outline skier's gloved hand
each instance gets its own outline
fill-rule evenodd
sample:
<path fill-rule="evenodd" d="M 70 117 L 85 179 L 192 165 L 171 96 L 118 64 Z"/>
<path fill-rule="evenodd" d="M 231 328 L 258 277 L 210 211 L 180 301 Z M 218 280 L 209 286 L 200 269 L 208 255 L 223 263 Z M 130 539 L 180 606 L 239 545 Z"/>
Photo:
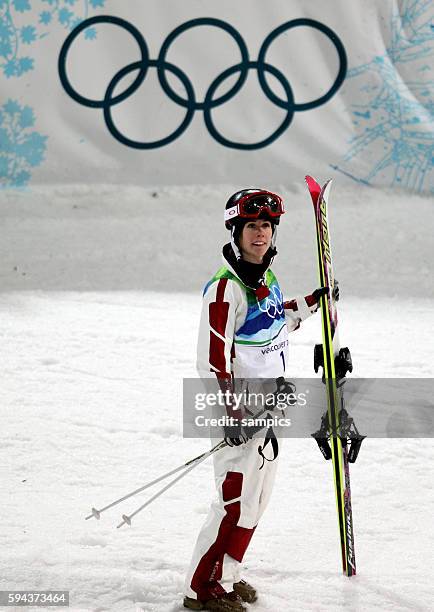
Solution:
<path fill-rule="evenodd" d="M 316 309 L 315 312 L 318 311 L 320 298 L 324 295 L 328 295 L 329 293 L 329 288 L 330 287 L 326 286 L 325 287 L 321 287 L 315 290 L 312 294 L 305 297 L 305 299 L 307 306 L 312 307 L 316 305 Z"/>
<path fill-rule="evenodd" d="M 274 402 L 273 408 L 284 410 L 285 407 L 290 406 L 295 404 L 297 400 L 296 397 L 296 388 L 295 384 L 286 380 L 283 376 L 276 379 L 277 388 L 274 394 L 275 404 Z"/>
<path fill-rule="evenodd" d="M 239 446 L 246 443 L 251 437 L 243 428 L 240 423 L 233 425 L 228 425 L 224 427 L 224 439 L 228 446 Z"/>
<path fill-rule="evenodd" d="M 306 301 L 309 307 L 319 303 L 320 299 L 323 295 L 328 295 L 330 291 L 329 286 L 324 286 L 326 287 L 321 287 L 315 290 L 311 295 L 306 297 Z M 339 283 L 335 278 L 334 285 L 332 291 L 332 297 L 335 302 L 339 301 L 340 294 L 339 287 Z"/>
<path fill-rule="evenodd" d="M 313 292 L 311 297 L 313 298 L 313 304 L 318 303 L 319 303 L 320 299 L 323 295 L 328 295 L 329 293 L 329 288 L 330 287 L 326 286 L 325 287 L 321 287 L 317 289 Z"/>

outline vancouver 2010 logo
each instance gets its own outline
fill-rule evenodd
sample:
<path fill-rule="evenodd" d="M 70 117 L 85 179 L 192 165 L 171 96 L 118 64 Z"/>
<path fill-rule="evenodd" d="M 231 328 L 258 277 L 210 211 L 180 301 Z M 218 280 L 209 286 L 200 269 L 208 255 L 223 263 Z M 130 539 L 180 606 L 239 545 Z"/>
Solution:
<path fill-rule="evenodd" d="M 284 23 L 276 28 L 265 38 L 256 60 L 250 60 L 247 47 L 240 33 L 230 23 L 214 18 L 201 18 L 190 20 L 174 29 L 165 39 L 157 59 L 150 59 L 147 44 L 141 33 L 129 21 L 113 16 L 103 15 L 89 18 L 80 23 L 68 36 L 64 42 L 59 55 L 58 67 L 61 82 L 68 95 L 80 104 L 92 108 L 99 108 L 103 110 L 106 126 L 115 139 L 127 146 L 139 149 L 151 149 L 164 146 L 179 138 L 189 125 L 196 111 L 203 111 L 205 124 L 211 136 L 218 142 L 224 146 L 237 149 L 248 150 L 260 149 L 270 144 L 282 135 L 291 123 L 295 112 L 310 110 L 326 103 L 338 90 L 345 78 L 347 67 L 347 59 L 345 49 L 341 41 L 334 31 L 319 21 L 305 18 L 295 19 Z M 302 103 L 297 103 L 290 85 L 284 74 L 266 61 L 267 52 L 272 42 L 281 34 L 297 27 L 308 27 L 318 30 L 327 36 L 336 49 L 339 61 L 339 69 L 335 80 L 326 93 L 314 100 Z M 126 65 L 113 76 L 102 99 L 91 99 L 75 90 L 69 80 L 67 73 L 67 59 L 70 48 L 79 34 L 87 28 L 102 23 L 117 25 L 130 33 L 139 46 L 141 57 L 138 61 Z M 195 90 L 188 76 L 176 65 L 165 60 L 172 42 L 180 35 L 190 29 L 198 26 L 212 26 L 223 30 L 233 37 L 240 51 L 241 62 L 227 68 L 213 80 L 206 93 L 203 101 L 196 100 Z M 158 140 L 147 142 L 140 142 L 126 137 L 115 125 L 112 115 L 112 108 L 124 101 L 140 87 L 147 75 L 149 68 L 156 68 L 159 82 L 166 95 L 174 102 L 185 109 L 185 115 L 180 125 L 170 134 Z M 284 119 L 274 132 L 260 142 L 246 144 L 227 139 L 217 130 L 212 117 L 212 110 L 234 97 L 242 88 L 250 70 L 256 70 L 261 88 L 271 102 L 286 111 Z M 282 98 L 272 91 L 266 79 L 266 72 L 276 78 L 281 85 L 286 97 Z M 177 94 L 169 84 L 166 74 L 168 72 L 175 76 L 182 84 L 185 90 L 185 98 Z M 236 74 L 239 75 L 234 84 L 222 95 L 216 97 L 216 92 L 225 80 Z M 114 93 L 119 82 L 129 73 L 136 73 L 135 78 L 121 93 Z"/>

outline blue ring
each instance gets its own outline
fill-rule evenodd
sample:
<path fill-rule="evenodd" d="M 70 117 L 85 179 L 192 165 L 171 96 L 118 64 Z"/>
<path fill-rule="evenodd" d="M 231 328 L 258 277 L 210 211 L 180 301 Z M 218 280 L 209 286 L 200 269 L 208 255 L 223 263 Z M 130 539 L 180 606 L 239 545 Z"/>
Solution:
<path fill-rule="evenodd" d="M 120 18 L 108 15 L 101 15 L 87 19 L 82 22 L 68 35 L 63 44 L 59 55 L 58 64 L 58 69 L 61 82 L 67 93 L 77 102 L 85 106 L 95 108 L 105 108 L 107 95 L 100 101 L 87 98 L 77 93 L 70 83 L 66 71 L 66 59 L 71 45 L 79 34 L 85 29 L 97 23 L 109 23 L 120 26 L 128 31 L 134 38 L 139 46 L 142 58 L 139 72 L 135 80 L 129 85 L 125 91 L 109 101 L 112 105 L 117 104 L 123 101 L 139 88 L 146 76 L 149 64 L 149 55 L 147 45 L 141 33 L 130 23 Z"/>
<path fill-rule="evenodd" d="M 313 101 L 299 104 L 294 102 L 294 111 L 303 111 L 318 107 L 328 101 L 338 90 L 345 78 L 347 70 L 347 58 L 344 46 L 339 38 L 332 30 L 322 23 L 312 19 L 300 18 L 285 23 L 278 27 L 269 34 L 264 41 L 259 52 L 258 59 L 258 75 L 261 86 L 271 101 L 282 108 L 286 108 L 286 102 L 282 100 L 272 91 L 267 82 L 263 73 L 262 66 L 265 62 L 265 57 L 269 47 L 274 40 L 282 33 L 295 27 L 304 26 L 311 27 L 320 31 L 328 37 L 334 45 L 338 54 L 340 64 L 338 74 L 333 84 L 327 93 Z"/>
<path fill-rule="evenodd" d="M 280 136 L 285 131 L 292 121 L 295 108 L 292 90 L 285 76 L 276 67 L 262 62 L 263 69 L 272 73 L 281 83 L 287 95 L 288 100 L 286 106 L 287 113 L 285 118 L 281 125 L 267 138 L 256 143 L 252 143 L 248 144 L 231 141 L 222 136 L 216 129 L 212 120 L 211 113 L 212 104 L 209 103 L 209 97 L 212 102 L 212 96 L 214 92 L 224 80 L 237 71 L 243 69 L 241 64 L 228 68 L 217 77 L 212 83 L 209 88 L 205 99 L 204 120 L 210 134 L 215 140 L 226 147 L 244 150 L 252 150 L 264 147 L 270 144 Z M 248 61 L 248 68 L 259 68 L 259 62 L 255 61 Z"/>
<path fill-rule="evenodd" d="M 175 140 L 186 130 L 194 115 L 194 91 L 190 81 L 183 71 L 176 66 L 166 62 L 163 67 L 158 60 L 149 60 L 148 65 L 158 69 L 163 68 L 170 71 L 178 77 L 184 85 L 190 104 L 188 105 L 186 114 L 180 126 L 173 132 L 166 137 L 159 140 L 146 143 L 132 140 L 121 134 L 114 124 L 111 114 L 111 110 L 112 104 L 108 103 L 104 105 L 104 116 L 107 127 L 114 138 L 123 144 L 130 147 L 138 149 L 151 149 L 160 147 L 169 144 Z M 125 76 L 136 69 L 140 68 L 142 62 L 135 62 L 121 69 L 112 79 L 107 89 L 105 100 L 112 101 L 111 95 L 118 82 Z"/>
<path fill-rule="evenodd" d="M 213 107 L 221 105 L 236 95 L 242 87 L 247 77 L 248 69 L 247 65 L 249 60 L 248 50 L 243 38 L 237 30 L 225 21 L 213 18 L 201 18 L 191 20 L 179 26 L 168 35 L 162 45 L 158 58 L 164 64 L 170 46 L 175 38 L 187 30 L 197 26 L 213 26 L 222 29 L 233 37 L 239 48 L 241 56 L 241 64 L 244 70 L 240 70 L 240 77 L 232 87 L 223 95 L 212 102 Z M 189 102 L 177 94 L 170 86 L 166 78 L 164 71 L 159 70 L 158 73 L 159 80 L 162 87 L 168 97 L 181 106 L 187 107 Z M 195 102 L 194 110 L 205 110 L 205 101 L 203 102 Z"/>

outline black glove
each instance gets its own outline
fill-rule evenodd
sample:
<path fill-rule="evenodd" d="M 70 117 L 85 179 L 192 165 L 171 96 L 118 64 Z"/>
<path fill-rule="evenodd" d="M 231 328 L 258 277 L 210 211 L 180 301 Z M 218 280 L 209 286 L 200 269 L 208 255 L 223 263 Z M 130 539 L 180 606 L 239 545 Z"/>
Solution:
<path fill-rule="evenodd" d="M 329 293 L 329 288 L 330 287 L 326 286 L 325 287 L 321 287 L 317 289 L 312 293 L 312 297 L 314 301 L 314 303 L 318 303 L 323 295 L 328 295 Z"/>
<path fill-rule="evenodd" d="M 248 442 L 248 440 L 252 438 L 248 434 L 242 427 L 239 423 L 238 425 L 226 426 L 224 428 L 224 439 L 228 446 L 239 446 L 243 444 Z"/>
<path fill-rule="evenodd" d="M 297 400 L 295 396 L 296 389 L 295 384 L 291 382 L 284 379 L 284 377 L 280 377 L 276 379 L 277 388 L 274 393 L 275 401 L 273 408 L 278 408 L 283 405 L 283 408 L 279 408 L 282 410 L 286 406 L 294 405 Z"/>

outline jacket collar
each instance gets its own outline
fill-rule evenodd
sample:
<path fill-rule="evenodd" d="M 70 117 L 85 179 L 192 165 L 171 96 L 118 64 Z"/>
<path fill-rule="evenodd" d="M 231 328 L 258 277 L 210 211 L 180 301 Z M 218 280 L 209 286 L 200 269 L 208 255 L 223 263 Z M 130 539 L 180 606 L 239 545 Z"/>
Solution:
<path fill-rule="evenodd" d="M 264 262 L 261 264 L 253 264 L 237 258 L 230 243 L 227 243 L 222 250 L 222 256 L 223 262 L 230 272 L 236 276 L 244 285 L 254 290 L 261 286 L 265 286 L 265 275 L 271 264 L 277 251 L 274 247 L 270 247 L 264 257 Z"/>

